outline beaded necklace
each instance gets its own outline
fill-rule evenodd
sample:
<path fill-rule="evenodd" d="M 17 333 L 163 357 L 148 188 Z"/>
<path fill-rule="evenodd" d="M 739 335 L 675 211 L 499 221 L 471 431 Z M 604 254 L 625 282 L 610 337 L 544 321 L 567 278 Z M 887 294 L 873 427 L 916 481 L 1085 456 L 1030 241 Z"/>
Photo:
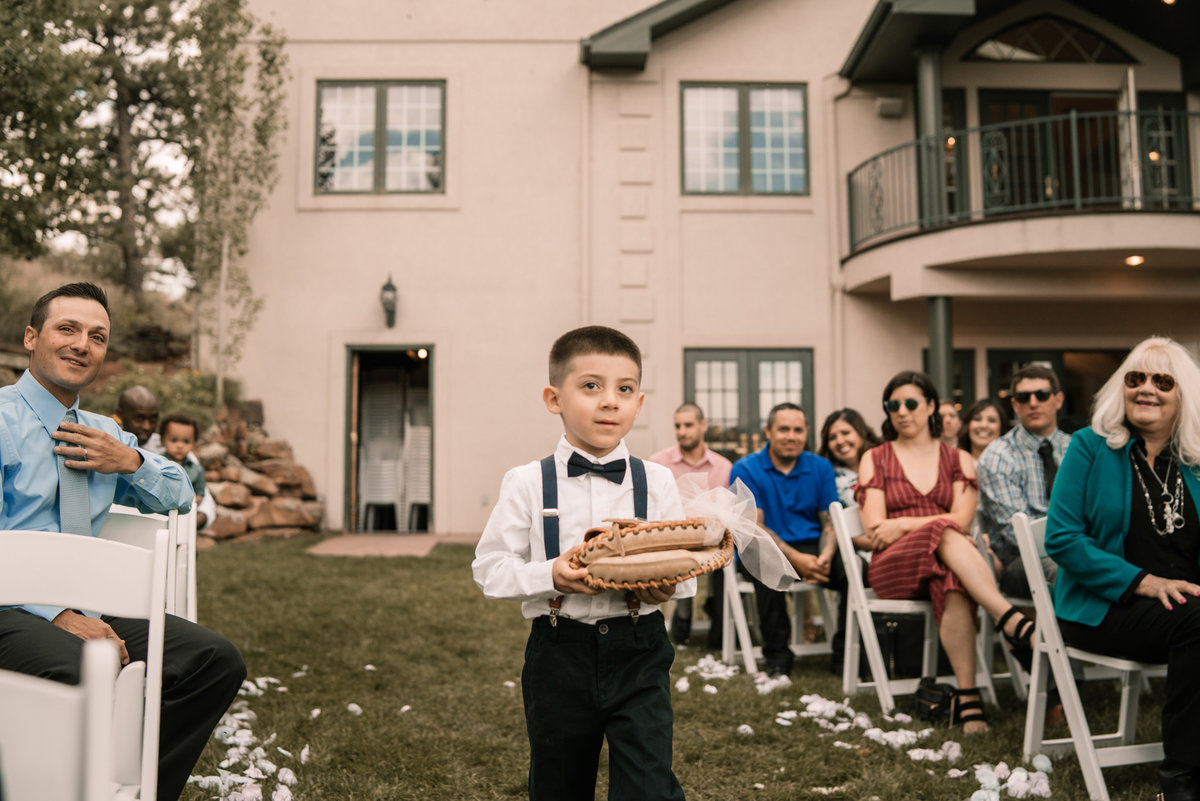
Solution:
<path fill-rule="evenodd" d="M 1185 524 L 1183 513 L 1183 488 L 1182 473 L 1177 467 L 1173 458 L 1168 463 L 1165 478 L 1160 479 L 1153 467 L 1139 448 L 1130 448 L 1130 455 L 1136 476 L 1145 498 L 1151 524 L 1158 536 L 1167 536 L 1182 528 Z M 1143 474 L 1143 465 L 1153 478 L 1160 491 L 1160 500 L 1163 513 L 1163 528 L 1159 526 L 1150 492 Z M 1172 484 L 1171 477 L 1173 467 L 1175 471 L 1174 490 L 1167 489 Z"/>

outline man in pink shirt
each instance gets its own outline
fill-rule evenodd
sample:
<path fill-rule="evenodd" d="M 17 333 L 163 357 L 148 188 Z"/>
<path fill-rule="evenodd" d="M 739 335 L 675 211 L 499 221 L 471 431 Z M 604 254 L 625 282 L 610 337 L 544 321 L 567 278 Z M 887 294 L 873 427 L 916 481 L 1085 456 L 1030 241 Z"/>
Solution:
<path fill-rule="evenodd" d="M 676 446 L 665 449 L 651 456 L 649 460 L 670 468 L 677 481 L 687 474 L 702 474 L 707 476 L 707 487 L 728 487 L 732 464 L 728 459 L 707 447 L 705 440 L 707 422 L 700 407 L 693 402 L 685 402 L 676 409 L 674 416 Z M 711 574 L 705 608 L 711 622 L 706 644 L 709 649 L 719 649 L 721 645 L 721 595 L 723 591 L 723 574 L 719 571 Z M 693 608 L 691 598 L 676 601 L 674 614 L 670 626 L 671 639 L 678 644 L 685 643 L 690 635 Z"/>

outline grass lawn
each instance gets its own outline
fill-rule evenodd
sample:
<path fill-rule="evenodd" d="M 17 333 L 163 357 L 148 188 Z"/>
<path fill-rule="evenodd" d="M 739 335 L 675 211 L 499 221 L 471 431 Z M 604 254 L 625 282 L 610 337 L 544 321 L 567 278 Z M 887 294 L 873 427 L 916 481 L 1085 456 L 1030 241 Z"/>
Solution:
<path fill-rule="evenodd" d="M 241 698 L 245 751 L 257 746 L 272 764 L 295 772 L 295 784 L 283 788 L 268 767 L 261 797 L 302 801 L 524 799 L 528 753 L 519 683 L 527 626 L 516 604 L 486 601 L 470 578 L 471 548 L 441 544 L 425 558 L 315 557 L 304 552 L 319 539 L 312 537 L 220 547 L 199 554 L 200 622 L 227 635 L 244 653 L 251 679 L 259 679 L 263 693 Z M 841 681 L 829 673 L 827 657 L 799 660 L 791 687 L 759 695 L 751 678 L 740 673 L 724 681 L 684 672 L 707 652 L 695 645 L 678 652 L 672 680 L 688 675 L 690 690 L 675 693 L 675 770 L 689 799 L 778 801 L 809 798 L 966 800 L 981 787 L 971 766 L 981 763 L 1020 765 L 1024 711 L 1007 686 L 999 688 L 1001 708 L 989 710 L 992 732 L 966 739 L 958 729 L 938 728 L 917 746 L 938 750 L 947 739 L 961 743 L 963 756 L 954 763 L 915 761 L 905 752 L 867 739 L 860 728 L 833 734 L 799 715 L 787 726 L 775 722 L 780 711 L 805 709 L 799 696 L 810 693 L 841 701 Z M 1151 798 L 1157 790 L 1153 765 L 1108 769 L 1105 773 L 1114 799 Z M 1088 796 L 1073 756 L 1056 761 L 1049 779 L 1053 799 L 1084 801 Z M 1115 715 L 1115 694 L 1108 682 L 1084 686 L 1085 703 L 1102 725 Z M 921 727 L 885 722 L 873 694 L 859 694 L 849 704 L 884 730 Z M 231 745 L 213 741 L 193 773 L 214 776 Z M 1157 736 L 1159 706 L 1146 696 L 1140 722 L 1146 737 Z M 183 797 L 192 801 L 221 796 L 221 791 L 191 785 Z M 227 769 L 238 775 L 248 766 L 244 758 Z M 966 769 L 965 777 L 948 778 L 950 768 Z M 597 798 L 606 797 L 603 767 Z M 736 733 L 742 723 L 753 728 L 752 736 Z"/>

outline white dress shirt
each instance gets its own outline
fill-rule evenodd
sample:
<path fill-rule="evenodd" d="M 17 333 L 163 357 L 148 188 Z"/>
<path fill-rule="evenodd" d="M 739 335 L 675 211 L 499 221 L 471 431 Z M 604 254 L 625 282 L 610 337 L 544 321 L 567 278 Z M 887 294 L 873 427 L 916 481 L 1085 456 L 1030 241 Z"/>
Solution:
<path fill-rule="evenodd" d="M 499 497 L 478 544 L 472 568 L 475 580 L 487 598 L 522 601 L 522 615 L 528 619 L 549 614 L 549 601 L 561 594 L 553 587 L 552 562 L 546 559 L 542 520 L 542 474 L 539 460 L 509 470 L 502 481 Z M 581 543 L 588 528 L 605 525 L 605 518 L 632 518 L 634 512 L 632 478 L 628 469 L 620 485 L 592 472 L 568 478 L 566 462 L 575 451 L 591 462 L 609 462 L 630 456 L 624 440 L 600 461 L 574 447 L 562 436 L 555 451 L 561 554 Z M 649 520 L 678 520 L 685 517 L 673 474 L 660 465 L 644 461 L 647 481 L 647 514 Z M 594 595 L 566 593 L 559 615 L 589 624 L 629 613 L 624 591 L 609 591 Z M 690 579 L 677 585 L 675 599 L 694 596 L 697 581 Z M 641 615 L 659 610 L 657 605 L 642 604 Z"/>

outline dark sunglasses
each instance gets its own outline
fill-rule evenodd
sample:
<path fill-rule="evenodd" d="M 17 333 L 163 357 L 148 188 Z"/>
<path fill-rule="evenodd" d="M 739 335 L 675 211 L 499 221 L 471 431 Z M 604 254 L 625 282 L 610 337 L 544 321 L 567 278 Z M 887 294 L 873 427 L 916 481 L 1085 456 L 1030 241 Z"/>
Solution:
<path fill-rule="evenodd" d="M 1126 387 L 1133 389 L 1140 387 L 1149 379 L 1157 389 L 1163 392 L 1170 392 L 1176 385 L 1176 378 L 1170 374 L 1156 373 L 1149 374 L 1142 371 L 1129 371 L 1124 376 L 1124 383 Z"/>
<path fill-rule="evenodd" d="M 913 398 L 908 398 L 902 402 L 898 400 L 888 400 L 883 402 L 883 407 L 886 412 L 893 413 L 898 412 L 902 404 L 909 411 L 915 411 L 921 405 L 921 401 Z"/>
<path fill-rule="evenodd" d="M 1047 402 L 1053 394 L 1051 390 L 1043 389 L 1034 391 L 1022 391 L 1014 392 L 1012 396 L 1015 401 L 1020 404 L 1028 404 L 1032 398 L 1036 398 L 1040 402 Z"/>

